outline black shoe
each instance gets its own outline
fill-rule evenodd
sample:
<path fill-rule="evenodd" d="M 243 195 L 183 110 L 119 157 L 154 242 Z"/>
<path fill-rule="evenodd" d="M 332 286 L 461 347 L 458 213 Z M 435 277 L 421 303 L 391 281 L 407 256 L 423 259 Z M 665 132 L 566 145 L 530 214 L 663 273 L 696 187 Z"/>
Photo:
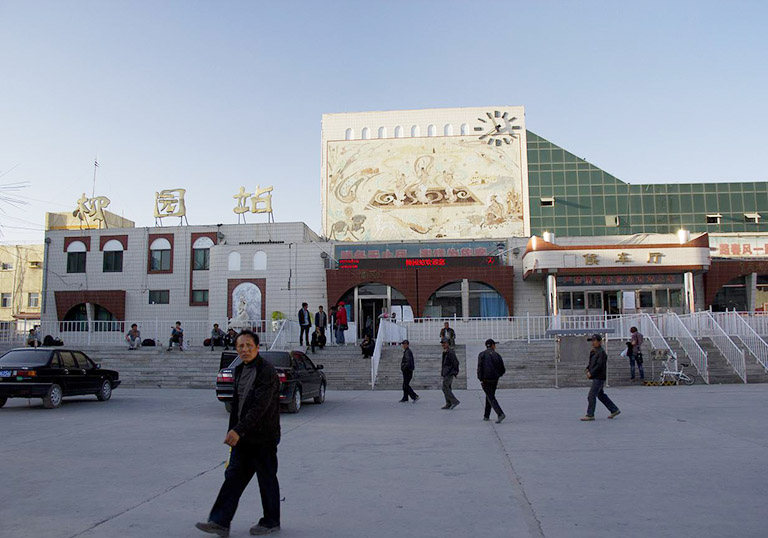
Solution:
<path fill-rule="evenodd" d="M 413 398 L 412 403 L 416 403 L 420 398 L 421 397 L 417 395 Z"/>
<path fill-rule="evenodd" d="M 500 424 L 506 417 L 506 416 L 503 412 L 498 418 L 496 422 L 498 424 Z"/>
<path fill-rule="evenodd" d="M 277 525 L 272 527 L 268 527 L 258 524 L 252 527 L 251 527 L 249 531 L 251 535 L 263 535 L 279 531 L 281 526 Z"/>
<path fill-rule="evenodd" d="M 447 404 L 442 407 L 441 408 L 441 409 L 446 410 L 451 408 L 451 404 Z"/>
<path fill-rule="evenodd" d="M 404 399 L 399 400 L 399 403 L 407 403 L 408 401 L 408 399 L 406 398 L 402 398 Z"/>
<path fill-rule="evenodd" d="M 214 534 L 218 536 L 225 537 L 229 536 L 229 528 L 225 527 L 209 521 L 210 522 L 198 522 L 195 526 L 200 530 L 207 533 Z"/>
<path fill-rule="evenodd" d="M 483 420 L 484 421 L 489 421 L 490 419 L 489 417 L 485 417 L 484 415 Z"/>
<path fill-rule="evenodd" d="M 457 401 L 449 406 L 449 409 L 453 410 L 454 409 L 461 403 Z"/>

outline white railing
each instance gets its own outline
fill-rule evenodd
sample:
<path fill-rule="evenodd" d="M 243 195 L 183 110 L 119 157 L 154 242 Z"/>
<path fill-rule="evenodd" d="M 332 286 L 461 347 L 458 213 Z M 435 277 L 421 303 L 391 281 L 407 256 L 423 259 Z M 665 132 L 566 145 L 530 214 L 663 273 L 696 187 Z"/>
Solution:
<path fill-rule="evenodd" d="M 381 356 L 382 351 L 384 343 L 384 331 L 379 331 L 376 338 L 374 351 L 371 357 L 371 390 L 374 390 Z"/>
<path fill-rule="evenodd" d="M 626 340 L 630 340 L 632 335 L 630 329 L 635 326 L 642 335 L 652 349 L 662 349 L 667 350 L 668 354 L 676 358 L 676 354 L 671 348 L 659 328 L 648 313 L 621 316 L 613 316 L 606 319 L 606 327 L 615 331 L 608 334 L 608 338 L 616 338 Z"/>
<path fill-rule="evenodd" d="M 14 320 L 12 321 L 4 321 L 0 322 L 0 344 L 9 344 L 15 346 L 24 346 L 30 337 L 29 331 L 40 325 L 40 320 Z M 39 336 L 41 342 L 43 337 Z"/>
<path fill-rule="evenodd" d="M 418 318 L 406 321 L 398 321 L 397 324 L 406 328 L 409 340 L 415 342 L 439 342 L 441 329 L 446 321 L 456 333 L 456 340 L 464 342 L 473 341 L 484 341 L 490 338 L 498 341 L 519 340 L 550 340 L 546 333 L 550 326 L 552 318 L 548 316 L 526 316 L 495 318 Z"/>
<path fill-rule="evenodd" d="M 764 336 L 768 336 L 768 312 L 759 311 L 757 312 L 737 312 L 747 324 L 759 335 Z"/>
<path fill-rule="evenodd" d="M 125 336 L 133 322 L 137 324 L 142 340 L 149 339 L 155 341 L 157 346 L 167 346 L 176 320 L 162 320 L 140 321 L 46 321 L 38 322 L 38 338 L 43 344 L 46 336 L 61 340 L 66 346 L 126 346 Z M 184 332 L 184 348 L 202 347 L 204 340 L 210 338 L 214 322 L 208 321 L 181 321 Z M 271 321 L 254 320 L 240 323 L 241 328 L 248 328 L 258 334 L 262 345 L 267 346 L 272 342 L 280 327 L 274 327 Z M 25 345 L 28 338 L 28 331 L 22 338 L 4 339 L 3 342 Z M 227 328 L 227 319 L 217 323 L 224 332 Z"/>
<path fill-rule="evenodd" d="M 688 329 L 678 314 L 671 312 L 664 314 L 659 314 L 651 316 L 652 319 L 662 335 L 666 338 L 672 338 L 676 339 L 704 381 L 709 384 L 708 354 L 701 347 L 694 336 Z"/>
<path fill-rule="evenodd" d="M 723 329 L 715 320 L 711 313 L 707 311 L 688 314 L 679 317 L 691 333 L 697 337 L 702 338 L 710 338 L 714 344 L 722 354 L 743 382 L 747 383 L 746 374 L 746 363 L 744 351 L 738 347 Z"/>
<path fill-rule="evenodd" d="M 711 314 L 719 326 L 723 328 L 728 335 L 732 337 L 737 337 L 764 368 L 768 370 L 768 344 L 744 319 L 741 315 L 734 311 L 732 312 L 713 312 Z"/>
<path fill-rule="evenodd" d="M 606 328 L 609 317 L 606 315 L 558 315 L 553 317 L 553 321 L 550 329 L 555 330 L 583 331 L 587 333 L 591 331 L 597 332 L 601 332 Z M 615 336 L 612 334 L 608 334 L 609 338 Z"/>

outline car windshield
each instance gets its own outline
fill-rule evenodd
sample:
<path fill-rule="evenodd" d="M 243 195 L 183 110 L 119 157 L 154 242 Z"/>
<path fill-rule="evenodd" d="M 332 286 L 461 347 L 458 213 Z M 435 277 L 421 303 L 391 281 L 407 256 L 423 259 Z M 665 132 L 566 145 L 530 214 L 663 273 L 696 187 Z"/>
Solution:
<path fill-rule="evenodd" d="M 276 367 L 290 367 L 290 355 L 285 352 L 268 352 L 260 352 L 259 355 L 270 363 Z"/>
<path fill-rule="evenodd" d="M 50 350 L 45 350 L 24 349 L 20 350 L 12 350 L 8 352 L 0 358 L 0 366 L 12 366 L 27 367 L 44 366 L 48 363 L 50 356 Z"/>

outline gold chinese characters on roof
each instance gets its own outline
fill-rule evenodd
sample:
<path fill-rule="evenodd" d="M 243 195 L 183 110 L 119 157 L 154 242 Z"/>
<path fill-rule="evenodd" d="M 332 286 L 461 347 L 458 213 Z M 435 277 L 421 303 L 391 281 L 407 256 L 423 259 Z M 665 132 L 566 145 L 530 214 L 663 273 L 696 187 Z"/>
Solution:
<path fill-rule="evenodd" d="M 94 222 L 98 223 L 99 227 L 107 227 L 107 222 L 104 214 L 104 210 L 111 203 L 110 199 L 104 196 L 95 196 L 91 198 L 87 198 L 84 192 L 81 197 L 77 201 L 77 208 L 72 212 L 73 216 L 78 218 L 83 225 L 90 226 Z"/>

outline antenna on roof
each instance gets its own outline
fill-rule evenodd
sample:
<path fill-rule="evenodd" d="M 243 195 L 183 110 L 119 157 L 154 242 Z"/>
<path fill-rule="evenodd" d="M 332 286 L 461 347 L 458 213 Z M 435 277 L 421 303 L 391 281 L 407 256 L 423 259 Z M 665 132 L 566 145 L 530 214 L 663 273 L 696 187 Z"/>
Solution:
<path fill-rule="evenodd" d="M 97 160 L 97 157 L 95 157 L 94 162 L 93 186 L 92 191 L 92 198 L 95 197 L 96 174 L 99 164 Z"/>

